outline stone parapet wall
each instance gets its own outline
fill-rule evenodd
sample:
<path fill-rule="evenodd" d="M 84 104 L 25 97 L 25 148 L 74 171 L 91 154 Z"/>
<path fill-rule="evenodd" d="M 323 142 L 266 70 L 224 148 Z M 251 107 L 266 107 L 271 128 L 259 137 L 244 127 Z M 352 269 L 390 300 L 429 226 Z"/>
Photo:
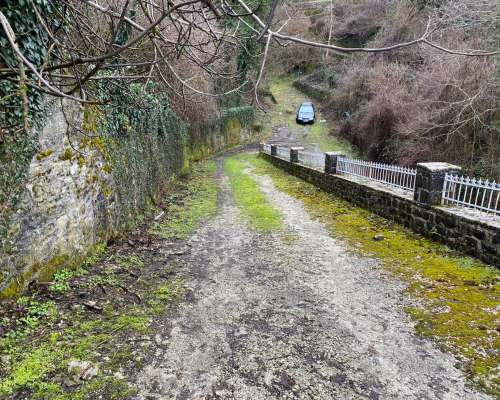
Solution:
<path fill-rule="evenodd" d="M 425 236 L 480 259 L 489 264 L 500 267 L 500 226 L 450 211 L 443 207 L 424 204 L 400 194 L 394 193 L 390 189 L 385 190 L 377 188 L 337 175 L 330 174 L 299 164 L 290 162 L 262 152 L 261 156 L 283 170 L 343 199 L 403 225 Z"/>

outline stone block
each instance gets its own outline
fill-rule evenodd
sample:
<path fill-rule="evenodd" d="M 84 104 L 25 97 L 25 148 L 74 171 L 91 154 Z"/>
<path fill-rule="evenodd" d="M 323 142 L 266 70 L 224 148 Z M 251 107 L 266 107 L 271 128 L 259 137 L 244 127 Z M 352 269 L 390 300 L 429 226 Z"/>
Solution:
<path fill-rule="evenodd" d="M 343 154 L 339 152 L 326 152 L 325 155 L 325 173 L 328 174 L 337 174 L 337 162 L 338 158 L 345 158 L 345 154 Z"/>
<path fill-rule="evenodd" d="M 290 162 L 293 163 L 299 163 L 298 156 L 299 151 L 301 151 L 305 149 L 302 147 L 291 147 L 290 150 Z"/>
<path fill-rule="evenodd" d="M 461 169 L 460 167 L 451 164 L 439 162 L 430 162 L 426 163 L 421 163 L 417 164 L 416 184 L 414 194 L 414 200 L 423 203 L 430 205 L 437 205 L 441 204 L 444 181 L 445 175 L 448 173 L 459 173 Z"/>

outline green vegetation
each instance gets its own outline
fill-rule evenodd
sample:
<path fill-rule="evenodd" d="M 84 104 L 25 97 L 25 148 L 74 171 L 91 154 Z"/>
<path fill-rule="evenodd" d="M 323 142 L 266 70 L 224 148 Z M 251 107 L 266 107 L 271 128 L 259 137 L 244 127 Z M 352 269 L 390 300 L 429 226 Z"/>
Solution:
<path fill-rule="evenodd" d="M 229 178 L 235 201 L 240 208 L 242 214 L 249 222 L 251 227 L 265 231 L 273 231 L 281 228 L 281 215 L 275 208 L 270 205 L 261 191 L 257 183 L 244 171 L 248 166 L 244 159 L 238 156 L 225 159 L 225 171 Z"/>
<path fill-rule="evenodd" d="M 416 331 L 424 336 L 433 338 L 446 350 L 455 353 L 461 361 L 461 366 L 474 383 L 493 393 L 497 393 L 500 386 L 497 369 L 500 364 L 500 339 L 497 313 L 499 293 L 498 270 L 469 257 L 465 257 L 444 246 L 428 240 L 405 229 L 401 226 L 363 210 L 320 190 L 314 186 L 290 175 L 257 157 L 247 157 L 256 168 L 256 172 L 271 176 L 277 188 L 302 201 L 309 213 L 323 222 L 333 236 L 349 242 L 353 248 L 369 256 L 379 259 L 384 267 L 408 283 L 407 293 L 417 301 L 418 306 L 409 308 L 407 312 L 416 321 Z M 379 241 L 372 240 L 376 234 L 382 234 L 385 240 Z"/>
<path fill-rule="evenodd" d="M 179 180 L 177 183 L 183 193 L 181 200 L 177 191 L 165 199 L 168 204 L 168 210 L 164 219 L 152 225 L 150 232 L 166 239 L 174 238 L 181 239 L 185 239 L 190 234 L 194 232 L 202 220 L 214 215 L 216 210 L 217 196 L 217 188 L 215 182 L 215 178 L 216 166 L 215 162 L 211 161 L 206 163 L 201 163 L 194 167 L 189 179 Z"/>
<path fill-rule="evenodd" d="M 270 92 L 276 103 L 275 110 L 264 117 L 265 125 L 265 130 L 270 132 L 273 127 L 282 125 L 286 125 L 292 134 L 298 141 L 312 145 L 322 151 L 342 151 L 351 156 L 360 156 L 355 148 L 346 141 L 338 138 L 330 134 L 330 129 L 321 112 L 318 111 L 317 116 L 316 123 L 312 125 L 298 125 L 295 120 L 296 116 L 296 112 L 300 104 L 309 98 L 292 86 L 292 79 L 275 79 L 270 86 Z"/>
<path fill-rule="evenodd" d="M 67 146 L 64 150 L 64 151 L 59 157 L 60 160 L 63 161 L 70 161 L 73 155 L 72 149 L 68 147 Z"/>
<path fill-rule="evenodd" d="M 253 133 L 259 133 L 259 128 L 254 126 L 254 108 L 247 106 L 234 107 L 221 109 L 221 116 L 201 126 L 191 126 L 189 133 L 189 155 L 191 160 L 198 161 L 208 156 L 218 150 L 214 145 L 214 138 L 222 139 L 227 148 L 242 144 L 242 137 L 241 132 L 243 128 L 249 131 L 253 130 Z"/>
<path fill-rule="evenodd" d="M 38 153 L 36 157 L 38 161 L 40 161 L 47 157 L 48 157 L 53 154 L 53 150 L 52 149 L 48 149 L 39 153 Z"/>
<path fill-rule="evenodd" d="M 0 327 L 5 333 L 0 340 L 0 357 L 2 364 L 0 371 L 0 398 L 24 398 L 50 400 L 128 399 L 137 392 L 122 375 L 128 370 L 136 370 L 142 367 L 152 341 L 150 326 L 154 318 L 161 315 L 185 294 L 184 281 L 177 273 L 178 264 L 174 259 L 166 263 L 163 254 L 151 251 L 147 246 L 143 249 L 135 248 L 133 253 L 127 245 L 112 249 L 99 246 L 84 262 L 72 269 L 64 269 L 57 272 L 49 285 L 35 286 L 24 296 L 6 301 L 0 312 Z M 163 237 L 184 238 L 195 230 L 203 218 L 213 215 L 216 209 L 215 162 L 207 162 L 194 167 L 192 175 L 179 179 L 171 184 L 169 196 L 165 198 L 165 217 L 152 230 L 155 234 L 149 237 L 147 225 L 140 229 L 149 241 L 158 240 L 156 230 Z M 91 377 L 83 378 L 70 371 L 70 362 L 93 366 L 96 372 Z"/>
<path fill-rule="evenodd" d="M 66 292 L 70 289 L 69 280 L 74 277 L 82 276 L 88 273 L 88 271 L 82 268 L 79 268 L 75 270 L 69 269 L 63 269 L 54 273 L 53 281 L 49 287 L 51 291 L 58 292 Z"/>
<path fill-rule="evenodd" d="M 0 353 L 6 368 L 0 372 L 0 397 L 22 392 L 31 394 L 30 398 L 58 400 L 106 398 L 111 399 L 127 399 L 136 392 L 123 378 L 116 377 L 115 373 L 122 371 L 125 365 L 140 369 L 142 357 L 140 352 L 134 352 L 129 342 L 148 333 L 152 318 L 165 312 L 166 308 L 184 294 L 183 280 L 178 277 L 168 280 L 151 277 L 133 286 L 125 279 L 124 274 L 144 272 L 144 261 L 137 255 L 123 256 L 102 256 L 101 265 L 88 274 L 72 273 L 66 270 L 59 272 L 50 291 L 62 297 L 62 302 L 37 300 L 38 294 L 17 298 L 17 306 L 20 317 L 2 317 L 2 325 L 8 332 L 0 341 Z M 138 305 L 123 301 L 123 294 L 106 297 L 101 312 L 91 312 L 74 300 L 83 291 L 105 290 L 109 296 L 111 290 L 123 290 L 127 285 L 142 302 Z M 97 375 L 87 380 L 77 381 L 68 385 L 71 375 L 67 369 L 70 361 L 82 361 L 98 367 Z M 65 301 L 70 301 L 75 304 L 69 311 Z M 91 260 L 84 265 L 93 265 L 95 261 Z M 108 280 L 113 273 L 114 281 Z M 100 306 L 96 305 L 96 310 L 101 310 Z"/>
<path fill-rule="evenodd" d="M 167 93 L 159 92 L 157 85 L 151 82 L 147 84 L 131 84 L 125 83 L 110 85 L 103 83 L 95 83 L 96 96 L 106 104 L 98 107 L 88 106 L 84 116 L 84 126 L 90 133 L 101 132 L 104 136 L 93 139 L 88 145 L 101 152 L 108 165 L 105 169 L 113 177 L 115 184 L 111 188 L 105 179 L 98 179 L 107 197 L 114 196 L 118 213 L 119 225 L 124 228 L 132 227 L 136 219 L 154 202 L 173 176 L 187 172 L 187 126 L 172 109 Z"/>
<path fill-rule="evenodd" d="M 24 184 L 31 160 L 37 152 L 37 135 L 44 123 L 46 105 L 44 101 L 44 94 L 30 86 L 28 81 L 20 82 L 16 79 L 1 78 L 0 84 L 0 252 L 9 252 L 13 245 L 6 239 L 9 232 L 9 223 L 20 203 L 22 194 L 25 188 Z M 44 27 L 39 23 L 35 9 L 42 15 L 49 15 L 56 12 L 57 5 L 45 0 L 6 0 L 1 2 L 0 9 L 11 24 L 16 33 L 16 41 L 24 56 L 36 67 L 40 67 L 46 59 L 47 55 L 49 36 L 47 29 L 54 30 L 54 26 Z M 14 69 L 18 67 L 19 62 L 8 41 L 6 35 L 2 33 L 0 37 L 0 56 L 2 68 Z M 23 104 L 24 94 L 29 102 L 29 109 L 26 116 Z M 25 125 L 30 129 L 29 133 L 24 130 Z M 38 154 L 42 159 L 44 154 Z"/>

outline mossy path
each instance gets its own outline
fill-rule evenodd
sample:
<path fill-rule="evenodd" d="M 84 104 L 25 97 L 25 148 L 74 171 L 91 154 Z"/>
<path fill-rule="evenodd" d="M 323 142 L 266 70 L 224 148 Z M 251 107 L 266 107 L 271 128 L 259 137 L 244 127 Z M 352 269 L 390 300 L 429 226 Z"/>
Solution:
<path fill-rule="evenodd" d="M 31 285 L 22 296 L 2 303 L 0 310 L 0 399 L 77 400 L 105 399 L 109 400 L 130 399 L 138 392 L 131 377 L 146 364 L 154 348 L 155 322 L 175 309 L 175 304 L 186 295 L 183 255 L 190 251 L 183 240 L 195 231 L 202 222 L 212 217 L 216 209 L 217 189 L 215 182 L 215 162 L 197 164 L 190 176 L 173 182 L 158 209 L 154 209 L 127 236 L 97 247 L 93 255 L 73 269 L 67 269 L 57 272 L 52 282 Z"/>
<path fill-rule="evenodd" d="M 178 180 L 168 191 L 161 206 L 131 234 L 97 250 L 79 269 L 60 271 L 51 284 L 32 286 L 28 292 L 1 310 L 0 398 L 10 399 L 66 400 L 233 399 L 251 400 L 292 399 L 492 399 L 497 392 L 498 338 L 498 279 L 496 271 L 425 240 L 383 220 L 324 193 L 266 163 L 255 154 L 239 154 L 198 165 L 189 178 Z M 374 234 L 383 233 L 384 241 L 373 241 Z"/>
<path fill-rule="evenodd" d="M 187 259 L 190 268 L 185 282 L 191 295 L 189 301 L 181 304 L 176 314 L 164 320 L 159 329 L 158 346 L 154 357 L 138 377 L 140 399 L 345 399 L 490 399 L 488 395 L 470 387 L 465 375 L 457 366 L 459 360 L 418 334 L 405 308 L 416 306 L 414 300 L 408 297 L 406 282 L 385 272 L 383 262 L 352 243 L 335 237 L 303 201 L 284 191 L 285 187 L 277 179 L 287 179 L 252 155 L 232 156 L 219 165 L 218 181 L 220 189 L 218 214 L 187 241 L 192 250 Z M 313 189 L 302 185 L 311 196 L 317 195 Z M 289 185 L 302 184 L 290 178 Z"/>

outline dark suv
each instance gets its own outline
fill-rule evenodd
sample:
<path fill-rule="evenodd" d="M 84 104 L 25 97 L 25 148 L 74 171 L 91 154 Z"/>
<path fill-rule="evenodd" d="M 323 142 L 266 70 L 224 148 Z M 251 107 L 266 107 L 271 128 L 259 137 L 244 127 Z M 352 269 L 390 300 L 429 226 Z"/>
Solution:
<path fill-rule="evenodd" d="M 315 110 L 314 106 L 312 102 L 305 102 L 303 103 L 302 103 L 297 112 L 296 121 L 298 123 L 309 124 L 313 124 L 315 121 Z"/>

